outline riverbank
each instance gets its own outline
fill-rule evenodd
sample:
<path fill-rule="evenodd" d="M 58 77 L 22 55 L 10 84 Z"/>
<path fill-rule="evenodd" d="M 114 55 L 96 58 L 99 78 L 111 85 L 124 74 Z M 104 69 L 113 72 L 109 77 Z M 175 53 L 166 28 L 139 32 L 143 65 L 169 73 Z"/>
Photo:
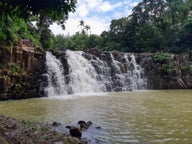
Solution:
<path fill-rule="evenodd" d="M 77 144 L 82 143 L 77 139 L 72 137 L 66 134 L 60 133 L 58 132 L 53 130 L 51 125 L 47 124 L 39 124 L 31 122 L 18 120 L 14 118 L 4 117 L 6 116 L 0 116 L 0 143 L 3 144 L 14 144 L 18 143 L 23 144 Z"/>

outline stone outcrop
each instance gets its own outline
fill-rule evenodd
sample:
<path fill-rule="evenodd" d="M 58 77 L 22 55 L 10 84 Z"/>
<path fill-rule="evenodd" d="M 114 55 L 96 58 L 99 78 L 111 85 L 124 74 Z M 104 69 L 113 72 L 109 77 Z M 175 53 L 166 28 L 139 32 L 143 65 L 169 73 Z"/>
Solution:
<path fill-rule="evenodd" d="M 137 60 L 140 65 L 145 69 L 145 73 L 148 79 L 148 88 L 151 89 L 191 89 L 192 87 L 192 62 L 189 56 L 190 55 L 185 55 L 179 54 L 181 55 L 172 54 L 170 59 L 166 62 L 160 62 L 154 59 L 156 54 L 137 54 Z"/>
<path fill-rule="evenodd" d="M 0 58 L 1 56 L 0 63 L 0 100 L 13 99 L 19 99 L 26 98 L 43 96 L 44 95 L 43 91 L 43 87 L 47 86 L 46 85 L 46 78 L 42 75 L 47 72 L 46 71 L 45 66 L 45 52 L 42 48 L 37 46 L 31 41 L 26 39 L 21 39 L 16 45 L 8 47 L 1 47 L 0 50 Z"/>

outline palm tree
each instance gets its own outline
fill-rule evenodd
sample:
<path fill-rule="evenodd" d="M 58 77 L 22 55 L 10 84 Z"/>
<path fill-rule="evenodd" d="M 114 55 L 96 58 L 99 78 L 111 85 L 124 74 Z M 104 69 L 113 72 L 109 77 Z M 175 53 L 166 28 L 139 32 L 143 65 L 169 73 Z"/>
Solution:
<path fill-rule="evenodd" d="M 81 26 L 81 30 L 83 33 L 83 28 L 85 25 L 85 21 L 83 20 L 78 21 L 80 22 L 80 25 L 78 26 Z"/>
<path fill-rule="evenodd" d="M 84 29 L 87 31 L 87 35 L 89 30 L 90 30 L 90 26 L 89 25 L 85 25 Z"/>

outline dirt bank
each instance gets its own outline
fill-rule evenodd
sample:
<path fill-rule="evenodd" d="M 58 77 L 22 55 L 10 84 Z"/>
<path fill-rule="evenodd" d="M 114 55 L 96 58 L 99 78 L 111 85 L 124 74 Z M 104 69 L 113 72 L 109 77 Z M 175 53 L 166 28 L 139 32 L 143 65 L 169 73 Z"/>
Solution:
<path fill-rule="evenodd" d="M 39 124 L 25 121 L 21 121 L 16 119 L 3 116 L 0 116 L 0 144 L 77 144 L 81 143 L 78 139 L 74 138 L 71 137 L 65 134 L 57 132 L 52 130 L 52 126 L 47 124 Z"/>

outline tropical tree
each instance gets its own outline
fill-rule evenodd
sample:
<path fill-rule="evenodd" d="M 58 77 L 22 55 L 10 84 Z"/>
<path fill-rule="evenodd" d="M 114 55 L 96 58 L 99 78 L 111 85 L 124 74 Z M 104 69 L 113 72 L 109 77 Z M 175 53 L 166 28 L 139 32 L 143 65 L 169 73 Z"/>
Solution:
<path fill-rule="evenodd" d="M 134 33 L 135 39 L 134 37 L 134 42 L 138 40 L 137 45 L 134 45 L 136 48 L 143 47 L 141 51 L 145 50 L 153 49 L 153 44 L 151 46 L 151 43 L 155 44 L 154 39 L 155 41 L 154 36 L 155 38 L 156 36 L 158 45 L 157 44 L 155 49 L 161 51 L 175 51 L 176 48 L 177 50 L 178 32 L 180 31 L 182 23 L 187 19 L 189 13 L 188 8 L 185 1 L 181 0 L 155 0 L 157 1 L 151 0 L 143 0 L 143 1 L 139 3 L 136 7 L 133 8 L 133 12 L 130 18 L 133 22 L 134 28 L 135 29 Z M 143 33 L 146 27 L 147 27 L 146 31 L 150 30 L 152 32 L 147 32 Z"/>
<path fill-rule="evenodd" d="M 84 20 L 80 20 L 79 22 L 80 24 L 79 25 L 81 28 L 81 32 L 84 33 L 86 32 L 84 31 L 85 21 Z"/>
<path fill-rule="evenodd" d="M 74 11 L 75 9 L 76 0 L 34 0 L 1 0 L 0 5 L 0 10 L 1 14 L 5 14 L 13 16 L 14 15 L 15 15 L 21 18 L 29 19 L 30 17 L 35 15 L 39 17 L 40 18 L 45 17 L 49 18 L 53 21 L 56 21 L 62 24 L 64 24 L 63 23 L 65 19 L 64 19 L 68 14 L 70 11 Z"/>
<path fill-rule="evenodd" d="M 85 31 L 86 29 L 87 35 L 88 33 L 91 28 L 89 25 L 85 25 L 85 29 L 84 27 Z"/>
<path fill-rule="evenodd" d="M 69 12 L 73 12 L 75 10 L 75 6 L 76 0 L 26 0 L 12 0 L 6 1 L 8 0 L 2 0 L 0 3 L 0 15 L 1 23 L 0 27 L 1 31 L 0 32 L 3 32 L 6 36 L 7 34 L 11 36 L 11 26 L 14 22 L 15 19 L 19 18 L 24 20 L 28 23 L 32 22 L 31 21 L 31 16 L 36 16 L 37 23 L 38 27 L 38 32 L 41 36 L 42 31 L 49 31 L 45 29 L 49 29 L 48 28 L 51 23 L 56 22 L 64 27 L 64 22 L 67 18 Z M 5 29 L 3 30 L 2 31 L 4 25 Z M 2 34 L 0 34 L 0 35 L 4 35 Z"/>

